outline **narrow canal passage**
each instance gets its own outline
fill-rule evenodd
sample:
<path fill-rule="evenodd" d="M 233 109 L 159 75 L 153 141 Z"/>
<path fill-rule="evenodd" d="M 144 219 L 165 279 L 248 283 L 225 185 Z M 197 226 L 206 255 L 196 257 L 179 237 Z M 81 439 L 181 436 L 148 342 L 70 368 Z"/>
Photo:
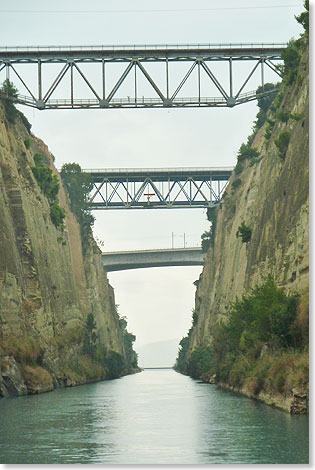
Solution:
<path fill-rule="evenodd" d="M 0 463 L 21 464 L 74 464 L 78 463 L 119 464 L 197 464 L 224 463 L 308 463 L 308 418 L 304 416 L 293 416 L 240 396 L 218 389 L 213 385 L 206 385 L 170 370 L 146 370 L 141 373 L 115 380 L 86 385 L 71 389 L 62 389 L 42 395 L 0 400 Z"/>

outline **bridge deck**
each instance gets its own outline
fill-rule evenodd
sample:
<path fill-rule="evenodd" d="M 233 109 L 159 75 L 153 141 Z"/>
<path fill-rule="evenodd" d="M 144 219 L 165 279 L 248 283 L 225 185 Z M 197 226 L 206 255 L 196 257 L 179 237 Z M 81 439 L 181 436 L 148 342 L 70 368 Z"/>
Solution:
<path fill-rule="evenodd" d="M 173 60 L 191 60 L 191 58 L 201 57 L 208 59 L 221 59 L 232 58 L 237 59 L 262 57 L 262 55 L 280 59 L 282 50 L 286 47 L 286 43 L 248 43 L 222 44 L 190 44 L 186 45 L 182 44 L 158 45 L 112 45 L 90 46 L 50 46 L 0 47 L 0 60 L 9 60 L 14 63 L 22 61 L 32 62 L 38 60 L 54 62 L 65 62 L 69 59 L 87 61 L 98 61 L 104 59 L 107 61 L 129 61 L 130 59 L 137 58 L 144 60 Z"/>
<path fill-rule="evenodd" d="M 100 182 L 107 178 L 113 181 L 141 182 L 148 178 L 152 179 L 152 181 L 167 181 L 176 178 L 183 179 L 190 177 L 200 180 L 207 180 L 211 178 L 214 180 L 226 180 L 230 177 L 234 167 L 194 167 L 190 168 L 186 167 L 184 168 L 146 168 L 133 169 L 127 168 L 105 169 L 82 169 L 82 171 L 90 174 L 94 182 Z"/>
<path fill-rule="evenodd" d="M 104 267 L 107 272 L 134 269 L 153 267 L 187 266 L 199 266 L 203 265 L 205 253 L 203 253 L 201 248 L 195 247 L 190 248 L 184 248 L 152 250 L 127 251 L 102 253 L 102 259 Z"/>

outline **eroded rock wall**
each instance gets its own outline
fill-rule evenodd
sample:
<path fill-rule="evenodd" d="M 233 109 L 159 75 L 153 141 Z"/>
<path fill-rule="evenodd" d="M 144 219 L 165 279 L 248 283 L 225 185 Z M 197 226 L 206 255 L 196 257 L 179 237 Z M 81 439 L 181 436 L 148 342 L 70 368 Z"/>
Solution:
<path fill-rule="evenodd" d="M 82 354 L 82 339 L 88 314 L 92 312 L 97 326 L 96 331 L 99 343 L 108 351 L 114 351 L 124 356 L 124 348 L 113 293 L 102 266 L 100 251 L 92 240 L 83 256 L 79 225 L 70 210 L 66 194 L 60 184 L 59 203 L 66 211 L 64 233 L 53 225 L 50 216 L 49 202 L 40 189 L 31 169 L 34 165 L 33 155 L 37 152 L 42 153 L 55 174 L 59 177 L 53 165 L 53 158 L 45 144 L 30 134 L 19 117 L 12 124 L 8 121 L 4 108 L 0 101 L 0 385 L 0 396 L 33 392 L 34 386 L 37 391 L 46 390 L 62 384 L 74 384 L 86 381 L 86 374 L 80 371 L 78 360 Z M 94 379 L 105 378 L 106 371 L 98 367 Z M 88 379 L 93 380 L 93 372 Z"/>
<path fill-rule="evenodd" d="M 258 132 L 252 145 L 260 153 L 258 161 L 246 160 L 242 172 L 238 174 L 234 172 L 217 213 L 216 227 L 214 244 L 207 253 L 205 264 L 196 293 L 195 310 L 198 320 L 191 330 L 189 347 L 187 358 L 197 346 L 211 346 L 213 326 L 218 322 L 226 318 L 228 307 L 236 298 L 248 293 L 250 289 L 262 283 L 269 274 L 286 293 L 297 293 L 307 299 L 309 276 L 308 222 L 309 206 L 309 157 L 308 146 L 309 132 L 308 109 L 308 51 L 305 51 L 300 64 L 298 77 L 294 85 L 286 88 L 280 110 L 288 112 L 295 117 L 287 120 L 276 119 L 270 138 L 265 137 L 267 123 Z M 291 133 L 289 143 L 284 159 L 280 154 L 275 142 L 283 131 Z M 241 237 L 237 237 L 238 229 L 243 221 L 252 231 L 250 243 L 242 243 Z M 293 396 L 285 398 L 283 409 L 289 409 L 288 403 Z"/>

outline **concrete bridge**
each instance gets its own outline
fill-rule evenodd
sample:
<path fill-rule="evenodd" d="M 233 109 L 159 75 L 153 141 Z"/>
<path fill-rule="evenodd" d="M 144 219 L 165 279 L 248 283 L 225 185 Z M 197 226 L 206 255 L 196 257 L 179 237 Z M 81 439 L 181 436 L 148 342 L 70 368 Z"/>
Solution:
<path fill-rule="evenodd" d="M 138 251 L 108 252 L 102 254 L 102 259 L 105 270 L 108 272 L 133 269 L 141 268 L 158 267 L 181 266 L 201 266 L 203 265 L 205 253 L 203 253 L 201 248 L 197 247 L 191 247 L 193 248 L 144 250 Z"/>

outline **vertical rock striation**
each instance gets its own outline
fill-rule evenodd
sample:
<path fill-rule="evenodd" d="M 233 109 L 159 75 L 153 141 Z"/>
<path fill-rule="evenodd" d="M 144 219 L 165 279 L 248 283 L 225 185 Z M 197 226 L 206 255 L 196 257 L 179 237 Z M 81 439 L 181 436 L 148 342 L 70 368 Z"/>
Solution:
<path fill-rule="evenodd" d="M 14 123 L 8 121 L 3 105 L 0 101 L 0 396 L 7 396 L 46 391 L 58 386 L 71 385 L 106 378 L 108 374 L 105 358 L 113 351 L 125 359 L 123 336 L 115 306 L 114 295 L 102 266 L 100 251 L 93 240 L 89 242 L 83 256 L 79 225 L 70 210 L 66 194 L 60 181 L 59 203 L 66 213 L 64 232 L 53 225 L 50 215 L 49 201 L 41 191 L 32 171 L 34 154 L 40 152 L 53 172 L 60 178 L 53 164 L 53 158 L 45 144 L 30 134 L 19 114 Z M 96 361 L 84 352 L 84 337 L 88 334 L 86 325 L 89 313 L 93 315 L 95 322 L 96 346 L 104 360 Z"/>
<path fill-rule="evenodd" d="M 207 254 L 204 268 L 197 286 L 195 302 L 195 313 L 197 320 L 189 333 L 189 345 L 186 355 L 186 361 L 190 358 L 192 351 L 199 347 L 211 347 L 214 327 L 220 322 L 226 320 L 229 306 L 236 298 L 248 293 L 250 289 L 264 281 L 269 274 L 273 277 L 277 285 L 289 294 L 298 293 L 303 299 L 308 298 L 309 267 L 308 234 L 309 194 L 308 181 L 309 174 L 308 157 L 308 88 L 308 49 L 302 53 L 297 78 L 293 84 L 285 88 L 280 108 L 281 116 L 292 116 L 286 120 L 276 117 L 273 123 L 271 135 L 266 137 L 266 123 L 257 133 L 251 146 L 259 152 L 259 158 L 252 160 L 245 160 L 241 173 L 234 172 L 222 201 L 216 213 L 216 225 L 214 242 Z M 281 157 L 275 143 L 283 132 L 287 132 L 290 137 L 285 157 Z M 250 242 L 244 244 L 238 234 L 239 227 L 243 223 L 252 230 Z M 294 396 L 307 396 L 305 390 L 299 394 L 295 391 L 283 401 L 283 408 L 289 410 Z M 262 393 L 260 398 L 269 403 L 274 403 L 273 399 Z M 282 406 L 279 399 L 276 406 Z M 246 395 L 254 395 L 246 391 Z"/>

